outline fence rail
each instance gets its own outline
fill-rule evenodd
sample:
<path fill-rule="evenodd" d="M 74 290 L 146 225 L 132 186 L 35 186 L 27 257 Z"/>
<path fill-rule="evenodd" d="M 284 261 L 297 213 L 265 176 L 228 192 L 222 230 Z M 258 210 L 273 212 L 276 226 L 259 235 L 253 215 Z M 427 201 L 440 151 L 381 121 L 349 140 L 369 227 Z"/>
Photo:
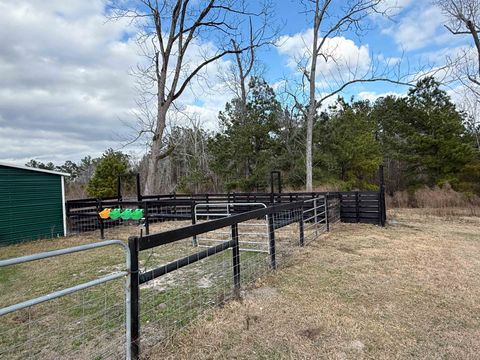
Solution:
<path fill-rule="evenodd" d="M 329 230 L 327 224 L 333 224 L 339 221 L 340 203 L 338 197 L 321 196 L 316 198 L 275 204 L 271 206 L 251 203 L 231 204 L 207 203 L 197 219 L 215 214 L 218 218 L 163 232 L 129 238 L 128 245 L 120 241 L 106 241 L 12 259 L 0 261 L 0 267 L 13 266 L 20 263 L 60 256 L 108 246 L 118 245 L 125 249 L 127 255 L 126 270 L 120 270 L 112 263 L 108 269 L 112 272 L 93 281 L 86 281 L 73 287 L 69 287 L 0 309 L 1 319 L 24 309 L 28 309 L 76 293 L 82 293 L 79 309 L 75 308 L 65 327 L 76 329 L 82 325 L 81 334 L 88 334 L 89 340 L 75 351 L 57 349 L 53 353 L 50 341 L 60 346 L 70 346 L 65 343 L 52 340 L 62 338 L 48 332 L 42 333 L 42 328 L 38 322 L 28 323 L 28 331 L 38 327 L 32 340 L 14 344 L 12 349 L 4 351 L 5 339 L 0 339 L 0 354 L 8 356 L 20 346 L 27 354 L 34 340 L 40 337 L 44 340 L 38 346 L 38 353 L 28 357 L 43 359 L 53 356 L 71 359 L 84 357 L 117 359 L 121 357 L 137 359 L 142 355 L 148 355 L 148 350 L 157 343 L 165 340 L 209 308 L 219 305 L 228 299 L 241 296 L 241 291 L 250 287 L 265 273 L 276 269 L 289 262 L 296 251 Z M 105 309 L 97 314 L 92 313 L 99 307 L 89 303 L 100 298 L 82 295 L 84 290 L 125 277 L 125 299 L 124 314 L 109 314 L 108 302 L 105 297 Z M 86 318 L 96 321 L 98 317 L 116 317 L 125 315 L 125 330 L 123 336 L 107 334 L 103 337 L 98 337 L 99 328 L 94 326 L 85 328 L 82 324 Z M 255 252 L 247 247 L 253 228 L 260 224 L 265 231 L 264 252 Z M 201 249 L 190 239 L 213 232 L 221 232 L 224 239 L 213 245 Z M 65 312 L 70 303 L 58 304 L 43 311 L 52 314 Z M 102 345 L 91 346 L 96 339 L 109 345 L 109 350 L 102 350 Z M 117 341 L 121 338 L 124 351 L 120 353 Z M 218 207 L 226 206 L 230 211 L 219 213 Z M 56 319 L 55 324 L 66 320 Z"/>
<path fill-rule="evenodd" d="M 195 205 L 200 204 L 216 204 L 225 203 L 230 204 L 241 203 L 245 204 L 252 203 L 262 203 L 268 206 L 276 204 L 291 203 L 325 197 L 331 200 L 338 198 L 341 205 L 340 217 L 343 222 L 367 223 L 381 225 L 385 225 L 385 199 L 382 192 L 368 191 L 355 192 L 283 193 L 235 193 L 213 194 L 175 194 L 142 196 L 142 200 L 134 201 L 111 199 L 104 200 L 92 199 L 68 201 L 66 206 L 69 229 L 69 233 L 75 233 L 100 229 L 102 239 L 104 229 L 122 225 L 124 220 L 101 219 L 98 213 L 106 208 L 139 208 L 144 210 L 144 217 L 143 221 L 146 234 L 150 233 L 149 224 L 161 221 L 182 220 L 195 222 Z M 239 213 L 245 210 L 238 207 L 231 213 Z"/>
<path fill-rule="evenodd" d="M 15 315 L 24 309 L 28 310 L 29 318 L 26 329 L 22 331 L 14 328 L 0 333 L 1 340 L 10 345 L 0 346 L 0 358 L 10 359 L 23 358 L 36 358 L 45 350 L 41 343 L 49 342 L 48 335 L 51 327 L 58 326 L 59 320 L 54 320 L 50 318 L 53 314 L 48 313 L 58 311 L 59 305 L 48 306 L 47 314 L 43 320 L 31 320 L 32 314 L 39 305 L 48 303 L 78 293 L 82 294 L 86 290 L 121 279 L 125 279 L 124 288 L 124 310 L 125 322 L 123 331 L 124 335 L 124 356 L 127 360 L 131 359 L 131 331 L 132 327 L 130 314 L 131 288 L 130 274 L 131 264 L 131 258 L 128 246 L 121 240 L 109 240 L 100 242 L 83 245 L 8 259 L 0 260 L 0 269 L 42 260 L 60 257 L 65 255 L 83 252 L 112 246 L 119 247 L 125 252 L 125 270 L 113 271 L 106 275 L 69 287 L 54 291 L 0 308 L 0 317 L 6 322 L 5 315 Z M 55 344 L 66 347 L 55 350 L 58 357 L 67 358 L 76 358 L 79 345 L 78 334 L 72 334 L 72 338 L 66 335 L 60 335 L 52 336 L 52 340 L 56 338 Z M 80 309 L 67 309 L 76 313 L 82 313 L 82 316 L 76 319 L 76 323 L 87 322 L 98 315 L 85 315 L 85 306 L 90 308 L 92 304 L 86 304 L 83 300 Z M 121 356 L 113 345 L 112 348 L 104 351 L 103 355 L 113 358 Z M 24 333 L 26 337 L 21 344 L 9 341 Z M 69 350 L 67 343 L 73 339 L 73 350 Z M 56 354 L 51 347 L 50 356 Z M 82 346 L 89 347 L 88 340 Z M 98 356 L 98 349 L 92 357 Z M 45 327 L 45 332 L 39 329 Z M 65 324 L 71 327 L 76 328 L 70 324 Z M 96 330 L 100 331 L 97 325 Z M 67 335 L 70 331 L 65 331 Z M 34 330 L 35 326 L 39 328 Z M 41 313 L 41 310 L 36 310 Z"/>
<path fill-rule="evenodd" d="M 329 214 L 336 214 L 332 210 L 334 206 L 339 207 L 339 201 L 335 202 L 329 207 L 326 196 L 315 199 L 274 205 L 237 214 L 231 214 L 225 213 L 222 218 L 194 224 L 189 226 L 160 233 L 143 236 L 133 236 L 129 238 L 129 246 L 132 257 L 132 300 L 131 317 L 138 320 L 132 322 L 132 337 L 131 350 L 134 358 L 140 355 L 140 334 L 141 318 L 146 316 L 139 306 L 142 296 L 141 285 L 147 286 L 154 281 L 179 272 L 178 276 L 182 278 L 181 269 L 193 267 L 197 263 L 229 252 L 230 262 L 223 257 L 221 262 L 223 271 L 229 274 L 231 291 L 224 293 L 224 298 L 229 295 L 234 297 L 238 296 L 242 285 L 250 283 L 257 278 L 256 274 L 259 270 L 276 269 L 296 247 L 303 246 L 306 232 L 312 240 L 328 230 L 327 224 L 331 223 L 328 218 Z M 140 263 L 141 253 L 153 249 L 170 245 L 223 229 L 229 229 L 230 237 L 218 244 L 147 270 L 140 271 Z M 250 220 L 267 218 L 268 236 L 268 253 L 255 255 L 240 247 L 242 234 L 240 225 L 245 224 Z M 285 236 L 281 236 L 282 229 L 290 227 L 298 223 L 298 237 L 296 241 L 290 232 Z M 188 298 L 188 302 L 199 303 L 196 299 Z M 315 217 L 308 214 L 312 211 L 316 212 Z M 333 223 L 339 220 L 335 217 Z M 147 326 L 152 326 L 150 321 Z"/>

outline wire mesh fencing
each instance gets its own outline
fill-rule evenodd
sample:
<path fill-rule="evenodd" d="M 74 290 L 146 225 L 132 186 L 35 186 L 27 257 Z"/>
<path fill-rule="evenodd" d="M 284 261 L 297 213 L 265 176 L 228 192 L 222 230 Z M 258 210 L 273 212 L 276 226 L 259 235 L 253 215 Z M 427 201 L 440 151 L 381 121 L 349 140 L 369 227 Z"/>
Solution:
<path fill-rule="evenodd" d="M 254 252 L 268 252 L 269 248 L 268 219 L 266 215 L 257 219 L 252 219 L 238 224 L 240 250 Z M 194 205 L 194 213 L 193 222 L 198 223 L 226 217 L 248 211 L 268 207 L 263 203 L 202 203 Z M 219 229 L 202 234 L 193 238 L 193 245 L 201 247 L 208 247 L 225 241 L 231 237 L 231 231 L 228 229 Z"/>
<path fill-rule="evenodd" d="M 328 230 L 332 229 L 335 225 L 341 222 L 341 200 L 339 196 L 327 196 L 327 203 L 328 225 Z"/>
<path fill-rule="evenodd" d="M 4 281 L 0 281 L 0 359 L 111 359 L 126 358 L 129 348 L 125 345 L 129 342 L 127 318 L 127 281 L 129 271 L 125 261 L 125 254 L 111 248 L 113 245 L 125 247 L 119 242 L 112 241 L 58 250 L 21 257 L 0 260 L 0 273 Z"/>
<path fill-rule="evenodd" d="M 145 274 L 155 269 L 163 268 L 163 275 L 140 285 L 140 323 L 142 348 L 147 349 L 159 342 L 167 340 L 209 308 L 220 306 L 227 300 L 232 297 L 233 261 L 233 254 L 231 249 L 224 250 L 218 249 L 212 250 L 209 256 L 195 262 L 191 259 L 185 261 L 189 266 L 182 266 L 182 259 L 191 256 L 195 257 L 198 252 L 207 250 L 193 245 L 190 238 L 157 248 L 148 250 L 140 258 L 140 267 Z M 225 228 L 226 232 L 230 228 Z"/>
<path fill-rule="evenodd" d="M 165 341 L 210 309 L 221 306 L 229 299 L 241 297 L 243 292 L 258 285 L 258 280 L 273 270 L 288 265 L 297 251 L 322 235 L 340 221 L 341 200 L 338 196 L 311 194 L 312 198 L 295 201 L 291 194 L 284 203 L 269 204 L 254 202 L 223 202 L 194 203 L 190 198 L 171 200 L 125 201 L 109 200 L 72 203 L 70 220 L 76 222 L 72 226 L 82 238 L 79 244 L 91 243 L 99 238 L 129 240 L 130 261 L 137 264 L 129 273 L 132 277 L 130 301 L 124 295 L 125 286 L 122 278 L 118 278 L 22 308 L 17 311 L 2 315 L 1 308 L 83 283 L 121 271 L 126 271 L 121 258 L 106 250 L 67 255 L 42 261 L 43 265 L 18 264 L 10 268 L 0 266 L 0 358 L 17 359 L 23 358 L 108 359 L 128 358 L 128 352 L 137 359 L 140 343 L 143 357 L 154 345 Z M 125 327 L 129 328 L 133 340 L 129 340 Z M 109 213 L 107 218 L 102 217 L 104 211 Z M 117 208 L 114 218 L 110 213 Z M 133 212 L 143 216 L 132 217 Z"/>
<path fill-rule="evenodd" d="M 171 338 L 175 333 L 203 314 L 210 308 L 221 306 L 226 300 L 240 296 L 241 292 L 256 286 L 257 281 L 272 270 L 287 265 L 295 252 L 303 245 L 304 232 L 303 225 L 306 205 L 302 202 L 277 205 L 269 208 L 262 206 L 256 209 L 237 214 L 233 211 L 235 205 L 218 204 L 214 206 L 205 204 L 198 206 L 194 225 L 148 236 L 130 239 L 131 249 L 139 248 L 139 300 L 139 336 L 136 346 L 141 342 L 143 355 L 148 354 L 148 349 Z M 255 248 L 249 248 L 251 235 L 256 235 Z M 261 227 L 260 237 L 255 233 L 259 230 L 251 224 Z M 258 249 L 258 242 L 262 243 L 262 248 Z M 325 211 L 323 218 L 328 217 Z M 322 202 L 323 210 L 326 202 Z M 320 203 L 314 205 L 320 208 Z"/>

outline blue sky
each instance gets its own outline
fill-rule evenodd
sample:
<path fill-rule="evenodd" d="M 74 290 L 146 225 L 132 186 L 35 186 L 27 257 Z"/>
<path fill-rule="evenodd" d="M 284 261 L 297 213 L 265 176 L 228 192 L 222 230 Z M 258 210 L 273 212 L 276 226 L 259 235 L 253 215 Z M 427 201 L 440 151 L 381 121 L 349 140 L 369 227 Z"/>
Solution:
<path fill-rule="evenodd" d="M 124 124 L 134 125 L 137 93 L 134 78 L 128 75 L 140 60 L 133 40 L 135 30 L 128 21 L 105 22 L 105 0 L 48 0 L 0 0 L 0 130 L 0 160 L 22 164 L 32 158 L 59 163 L 69 160 L 76 161 L 87 155 L 98 156 L 108 147 L 119 148 L 119 142 L 131 135 L 131 129 Z M 426 0 L 387 0 L 388 6 L 396 7 L 394 21 L 371 15 L 367 20 L 371 30 L 360 38 L 353 33 L 346 33 L 332 41 L 339 56 L 349 63 L 355 63 L 360 68 L 367 68 L 374 62 L 396 61 L 403 56 L 404 71 L 409 63 L 411 76 L 422 66 L 433 67 L 443 64 L 447 55 L 454 56 L 462 46 L 469 46 L 468 39 L 453 36 L 442 27 L 445 20 L 440 10 Z M 275 5 L 276 16 L 283 24 L 278 48 L 265 49 L 259 52 L 259 58 L 265 64 L 265 78 L 280 90 L 282 79 L 299 77 L 293 65 L 298 54 L 302 52 L 302 39 L 308 38 L 311 24 L 303 13 L 298 0 L 276 0 Z M 178 105 L 207 128 L 216 129 L 218 112 L 233 95 L 218 78 L 217 73 L 229 65 L 232 59 L 224 59 L 207 70 L 208 85 L 195 82 L 182 97 Z M 352 86 L 341 95 L 370 100 L 385 94 L 405 94 L 407 88 L 383 83 Z M 195 52 L 215 44 L 197 43 L 190 54 L 195 58 Z M 140 145 L 125 149 L 140 156 L 146 149 Z M 452 84 L 447 90 L 459 102 L 456 85 Z M 330 86 L 331 80 L 328 76 L 317 82 Z M 323 71 L 332 71 L 331 65 L 323 64 Z M 178 119 L 172 116 L 172 123 Z"/>

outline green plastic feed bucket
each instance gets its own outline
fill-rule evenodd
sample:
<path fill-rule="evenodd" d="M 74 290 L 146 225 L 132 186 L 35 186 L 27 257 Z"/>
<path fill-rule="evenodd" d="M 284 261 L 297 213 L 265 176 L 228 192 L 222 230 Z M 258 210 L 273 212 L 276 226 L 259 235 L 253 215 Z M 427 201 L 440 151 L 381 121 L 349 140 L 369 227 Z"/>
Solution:
<path fill-rule="evenodd" d="M 131 218 L 132 212 L 132 210 L 131 209 L 127 209 L 125 210 L 120 214 L 122 215 L 120 215 L 123 220 L 127 220 Z"/>
<path fill-rule="evenodd" d="M 144 210 L 142 209 L 137 209 L 133 211 L 131 215 L 131 219 L 136 220 L 141 220 L 139 219 L 143 218 L 143 214 Z"/>
<path fill-rule="evenodd" d="M 121 213 L 121 209 L 112 209 L 110 213 L 110 217 L 112 220 L 116 220 L 116 219 L 120 218 Z"/>

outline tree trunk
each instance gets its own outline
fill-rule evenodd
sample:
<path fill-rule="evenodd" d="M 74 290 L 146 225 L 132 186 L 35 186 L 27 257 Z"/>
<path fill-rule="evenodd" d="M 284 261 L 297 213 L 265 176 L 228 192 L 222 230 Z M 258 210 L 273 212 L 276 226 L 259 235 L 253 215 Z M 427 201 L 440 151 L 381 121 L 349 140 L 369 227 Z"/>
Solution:
<path fill-rule="evenodd" d="M 306 151 L 306 191 L 309 192 L 313 191 L 313 124 L 316 114 L 317 103 L 315 98 L 316 92 L 315 94 L 316 67 L 319 50 L 317 47 L 318 45 L 318 40 L 320 23 L 319 0 L 316 0 L 315 4 L 315 8 L 313 34 L 312 55 L 310 71 L 308 79 L 309 81 L 309 104 L 307 116 L 307 128 Z"/>
<path fill-rule="evenodd" d="M 306 191 L 310 193 L 313 189 L 313 145 L 313 121 L 315 114 L 315 109 L 310 106 L 307 118 L 307 128 L 306 151 Z"/>
<path fill-rule="evenodd" d="M 168 106 L 165 102 L 164 104 L 159 104 L 157 115 L 157 125 L 151 148 L 151 154 L 149 158 L 147 175 L 145 187 L 145 195 L 153 195 L 157 190 L 157 177 L 159 174 L 159 164 L 162 157 L 162 140 L 166 122 L 166 117 Z"/>

